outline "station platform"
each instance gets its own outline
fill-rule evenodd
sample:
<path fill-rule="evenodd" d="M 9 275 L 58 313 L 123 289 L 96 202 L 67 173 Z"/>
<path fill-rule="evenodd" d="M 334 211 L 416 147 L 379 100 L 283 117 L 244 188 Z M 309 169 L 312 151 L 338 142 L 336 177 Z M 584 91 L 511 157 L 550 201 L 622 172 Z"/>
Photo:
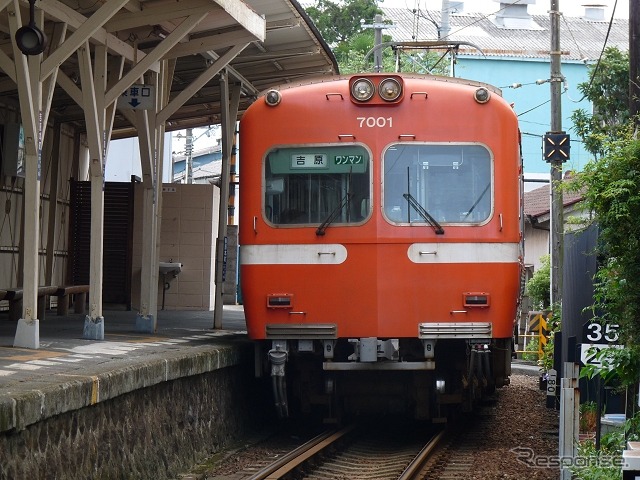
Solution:
<path fill-rule="evenodd" d="M 60 316 L 48 311 L 45 320 L 40 320 L 40 348 L 36 350 L 12 347 L 17 323 L 9 320 L 8 312 L 0 312 L 0 432 L 23 429 L 30 425 L 59 414 L 102 402 L 123 394 L 171 380 L 207 372 L 237 364 L 253 352 L 252 346 L 247 339 L 243 306 L 225 305 L 223 311 L 222 329 L 213 330 L 213 311 L 174 311 L 162 310 L 158 312 L 157 330 L 155 334 L 135 332 L 136 311 L 104 310 L 105 339 L 101 341 L 82 339 L 84 315 L 72 314 Z M 539 376 L 539 366 L 514 359 L 512 370 L 514 374 Z"/>
<path fill-rule="evenodd" d="M 536 363 L 514 359 L 511 366 L 512 370 L 512 374 L 516 374 L 521 375 L 538 377 L 541 375 L 540 368 Z"/>
<path fill-rule="evenodd" d="M 56 415 L 99 403 L 123 394 L 171 380 L 207 372 L 237 364 L 254 351 L 246 337 L 243 306 L 224 306 L 222 329 L 213 330 L 213 311 L 176 311 L 162 310 L 158 312 L 157 332 L 153 334 L 135 332 L 136 311 L 108 310 L 103 311 L 105 336 L 103 341 L 82 339 L 85 315 L 71 313 L 65 317 L 50 311 L 39 323 L 40 348 L 36 350 L 13 347 L 17 322 L 9 320 L 8 312 L 0 312 L 0 432 L 17 431 Z"/>

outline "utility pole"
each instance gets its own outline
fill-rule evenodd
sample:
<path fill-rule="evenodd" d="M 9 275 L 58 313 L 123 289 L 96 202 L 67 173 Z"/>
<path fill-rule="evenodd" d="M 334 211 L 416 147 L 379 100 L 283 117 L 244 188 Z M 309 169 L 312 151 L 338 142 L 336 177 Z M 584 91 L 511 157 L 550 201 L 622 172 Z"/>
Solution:
<path fill-rule="evenodd" d="M 564 226 L 562 184 L 562 163 L 569 159 L 570 138 L 562 129 L 561 93 L 563 78 L 561 71 L 561 56 L 559 27 L 560 23 L 559 0 L 551 0 L 550 16 L 551 32 L 550 65 L 550 97 L 551 109 L 550 130 L 544 137 L 544 145 L 543 149 L 545 160 L 550 163 L 551 183 L 551 243 L 550 247 L 551 259 L 551 302 L 552 308 L 557 308 L 562 306 L 563 244 L 563 230 Z"/>
<path fill-rule="evenodd" d="M 543 142 L 543 157 L 551 166 L 551 182 L 550 186 L 551 196 L 551 308 L 557 311 L 562 308 L 564 219 L 563 210 L 562 179 L 562 163 L 569 159 L 570 147 L 570 137 L 562 129 L 561 95 L 562 91 L 563 77 L 561 72 L 560 21 L 559 0 L 550 0 L 551 43 L 550 48 L 550 98 L 551 108 L 550 131 L 545 134 Z M 575 458 L 578 429 L 580 394 L 578 387 L 578 364 L 565 362 L 561 384 L 559 447 L 559 457 L 564 458 Z M 563 465 L 560 474 L 561 480 L 569 480 L 573 477 L 567 466 Z"/>
<path fill-rule="evenodd" d="M 374 18 L 373 24 L 368 24 L 362 23 L 363 28 L 374 28 L 374 46 L 373 50 L 374 58 L 374 72 L 381 72 L 383 68 L 382 67 L 382 48 L 380 47 L 382 43 L 382 30 L 385 28 L 389 28 L 389 25 L 384 24 L 382 16 L 380 14 L 376 14 Z M 362 19 L 361 22 L 365 22 Z"/>
<path fill-rule="evenodd" d="M 629 1 L 629 59 L 630 63 L 629 84 L 629 108 L 631 117 L 632 117 L 637 131 L 639 124 L 638 120 L 636 117 L 640 111 L 640 49 L 637 42 L 640 41 L 640 6 L 637 1 Z"/>
<path fill-rule="evenodd" d="M 185 145 L 186 161 L 186 179 L 188 184 L 192 184 L 193 182 L 193 132 L 192 128 L 186 128 L 186 141 Z"/>

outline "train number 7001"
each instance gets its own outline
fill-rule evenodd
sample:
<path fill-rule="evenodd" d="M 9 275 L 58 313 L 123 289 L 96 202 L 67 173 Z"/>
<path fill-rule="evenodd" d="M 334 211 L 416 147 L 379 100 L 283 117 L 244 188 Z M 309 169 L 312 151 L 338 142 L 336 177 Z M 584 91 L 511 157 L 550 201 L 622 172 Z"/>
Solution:
<path fill-rule="evenodd" d="M 356 117 L 359 122 L 359 127 L 361 128 L 365 127 L 372 128 L 376 127 L 381 128 L 386 128 L 384 127 L 393 128 L 393 117 Z"/>

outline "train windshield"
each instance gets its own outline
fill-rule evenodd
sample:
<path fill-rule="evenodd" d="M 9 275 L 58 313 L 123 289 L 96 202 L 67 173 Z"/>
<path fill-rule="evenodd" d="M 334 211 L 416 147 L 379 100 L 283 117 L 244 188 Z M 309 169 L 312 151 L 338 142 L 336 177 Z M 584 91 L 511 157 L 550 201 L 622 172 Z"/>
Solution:
<path fill-rule="evenodd" d="M 384 172 L 383 181 L 383 205 L 386 218 L 393 223 L 428 223 L 418 210 L 423 209 L 439 224 L 478 224 L 488 220 L 492 210 L 492 155 L 484 146 L 475 144 L 396 144 L 386 149 L 383 159 Z"/>
<path fill-rule="evenodd" d="M 311 147 L 282 147 L 271 150 L 267 155 L 265 165 L 265 183 L 264 216 L 270 223 L 277 225 L 322 225 L 322 232 L 331 224 L 345 224 L 362 223 L 370 214 L 370 155 L 364 147 L 357 145 L 346 145 L 332 146 L 322 145 Z"/>

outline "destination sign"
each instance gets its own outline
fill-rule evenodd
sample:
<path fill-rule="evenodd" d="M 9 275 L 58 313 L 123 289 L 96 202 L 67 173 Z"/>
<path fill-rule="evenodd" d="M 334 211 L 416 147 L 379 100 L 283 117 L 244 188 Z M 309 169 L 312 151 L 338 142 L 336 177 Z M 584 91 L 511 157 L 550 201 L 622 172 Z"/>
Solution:
<path fill-rule="evenodd" d="M 291 155 L 291 168 L 328 168 L 327 156 L 326 154 L 304 153 L 299 154 L 295 154 Z"/>

